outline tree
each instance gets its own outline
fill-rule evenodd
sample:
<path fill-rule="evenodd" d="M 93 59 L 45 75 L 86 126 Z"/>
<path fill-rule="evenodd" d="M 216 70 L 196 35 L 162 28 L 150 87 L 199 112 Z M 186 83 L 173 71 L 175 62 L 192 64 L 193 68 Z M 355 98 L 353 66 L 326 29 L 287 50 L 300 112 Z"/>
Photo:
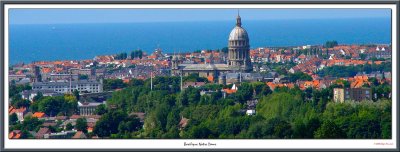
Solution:
<path fill-rule="evenodd" d="M 272 91 L 268 85 L 264 85 L 262 88 L 261 93 L 264 97 L 265 96 L 272 93 Z"/>
<path fill-rule="evenodd" d="M 94 133 L 98 135 L 100 137 L 106 137 L 112 135 L 110 134 L 114 134 L 118 133 L 118 129 L 120 122 L 122 122 L 127 116 L 127 114 L 121 110 L 115 110 L 104 114 L 96 123 L 95 127 L 94 128 Z"/>
<path fill-rule="evenodd" d="M 141 50 L 134 50 L 136 51 L 132 51 L 131 54 L 130 53 L 132 59 L 138 58 L 142 59 L 143 53 L 143 51 Z"/>
<path fill-rule="evenodd" d="M 332 41 L 328 41 L 326 42 L 324 47 L 329 48 L 333 48 L 333 47 L 338 45 L 338 42 L 334 40 Z"/>
<path fill-rule="evenodd" d="M 346 138 L 346 134 L 343 131 L 338 125 L 333 122 L 329 120 L 326 120 L 322 125 L 315 133 L 315 138 L 332 139 L 341 139 Z"/>
<path fill-rule="evenodd" d="M 144 85 L 144 81 L 143 80 L 139 80 L 139 79 L 132 78 L 129 82 L 129 86 L 140 86 Z"/>
<path fill-rule="evenodd" d="M 314 117 L 310 119 L 306 122 L 305 126 L 305 130 L 302 131 L 305 133 L 304 139 L 305 138 L 306 138 L 310 139 L 314 137 L 314 135 L 313 135 L 316 130 L 320 127 L 321 123 L 318 117 Z"/>
<path fill-rule="evenodd" d="M 121 79 L 105 79 L 103 83 L 103 86 L 104 90 L 108 90 L 106 91 L 117 89 L 121 89 L 127 86 L 126 85 Z"/>
<path fill-rule="evenodd" d="M 37 95 L 33 97 L 35 98 L 32 99 L 33 102 L 35 102 L 43 98 L 43 93 L 41 92 L 37 92 Z"/>
<path fill-rule="evenodd" d="M 307 81 L 311 81 L 312 79 L 313 78 L 309 75 L 305 73 L 301 72 L 296 72 L 292 74 L 290 74 L 288 75 L 289 81 L 292 82 L 296 82 L 298 80 Z"/>
<path fill-rule="evenodd" d="M 228 53 L 228 49 L 229 51 L 228 47 L 225 47 L 220 50 L 224 53 Z"/>
<path fill-rule="evenodd" d="M 108 111 L 105 104 L 101 104 L 97 106 L 95 110 L 95 113 L 98 115 L 102 115 L 108 112 Z"/>
<path fill-rule="evenodd" d="M 21 133 L 21 137 L 19 138 L 24 139 L 33 138 L 33 136 L 26 130 L 22 130 Z"/>
<path fill-rule="evenodd" d="M 365 60 L 367 58 L 367 54 L 361 53 L 360 52 L 359 56 L 361 60 Z"/>
<path fill-rule="evenodd" d="M 85 74 L 84 75 L 80 74 L 79 75 L 79 80 L 87 80 L 89 76 Z"/>
<path fill-rule="evenodd" d="M 9 97 L 11 98 L 16 96 L 20 96 L 19 93 L 25 90 L 32 90 L 32 87 L 30 85 L 26 84 L 24 85 L 10 85 L 9 90 Z"/>
<path fill-rule="evenodd" d="M 142 124 L 139 119 L 140 118 L 138 118 L 134 115 L 130 116 L 124 121 L 121 121 L 118 126 L 118 129 L 119 133 L 124 134 L 129 134 L 130 132 L 139 130 L 142 125 Z"/>
<path fill-rule="evenodd" d="M 72 130 L 74 128 L 72 124 L 70 123 L 69 122 L 66 126 L 66 130 Z"/>
<path fill-rule="evenodd" d="M 125 52 L 115 55 L 114 59 L 115 58 L 117 60 L 125 60 L 127 58 L 127 54 L 128 53 Z"/>
<path fill-rule="evenodd" d="M 66 112 L 74 109 L 73 105 L 77 102 L 73 96 L 71 96 L 73 99 L 68 99 L 69 97 L 69 96 L 63 97 L 65 96 L 58 96 L 56 97 L 45 97 L 41 100 L 37 102 L 38 106 L 38 111 L 44 112 L 45 113 L 50 116 L 54 116 L 61 112 L 68 113 Z M 68 100 L 65 100 L 66 97 Z M 72 101 L 69 101 L 70 100 Z"/>
<path fill-rule="evenodd" d="M 178 126 L 180 119 L 179 113 L 178 109 L 173 109 L 172 111 L 171 109 L 171 113 L 170 111 L 167 117 L 167 121 L 166 128 L 168 130 L 174 130 L 178 128 Z"/>
<path fill-rule="evenodd" d="M 237 92 L 235 94 L 236 98 L 237 96 L 238 101 L 242 103 L 246 102 L 246 101 L 251 99 L 253 93 L 253 89 L 251 85 L 248 83 L 242 83 L 238 88 Z"/>
<path fill-rule="evenodd" d="M 24 123 L 23 121 L 21 128 L 19 129 L 24 130 L 32 131 L 34 130 L 38 130 L 40 126 L 40 125 L 44 122 L 35 117 L 28 116 L 24 118 Z"/>
<path fill-rule="evenodd" d="M 30 101 L 25 99 L 22 99 L 21 96 L 15 96 L 12 98 L 12 102 L 11 103 L 15 108 L 28 107 L 30 106 Z"/>
<path fill-rule="evenodd" d="M 18 114 L 14 113 L 10 115 L 9 116 L 9 125 L 13 125 L 17 123 L 18 119 L 17 115 Z"/>
<path fill-rule="evenodd" d="M 87 122 L 86 118 L 78 118 L 76 121 L 76 123 L 75 128 L 79 131 L 84 131 L 82 132 L 87 133 Z"/>
<path fill-rule="evenodd" d="M 201 139 L 205 139 L 213 136 L 211 131 L 207 126 L 203 125 L 198 125 L 200 126 L 195 126 L 191 128 L 188 132 L 188 138 Z"/>
<path fill-rule="evenodd" d="M 266 131 L 267 135 L 269 135 L 273 138 L 281 138 L 279 139 L 287 138 L 291 138 L 292 132 L 291 125 L 287 122 L 279 118 L 274 118 L 270 120 L 269 120 L 266 127 Z"/>
<path fill-rule="evenodd" d="M 78 90 L 74 90 L 73 93 L 74 97 L 75 95 L 76 100 L 80 100 L 80 95 Z"/>

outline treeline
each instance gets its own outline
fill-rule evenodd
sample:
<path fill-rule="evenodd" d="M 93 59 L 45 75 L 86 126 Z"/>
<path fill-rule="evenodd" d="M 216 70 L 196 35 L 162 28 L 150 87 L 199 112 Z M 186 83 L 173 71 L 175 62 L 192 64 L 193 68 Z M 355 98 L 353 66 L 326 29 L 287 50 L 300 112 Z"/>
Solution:
<path fill-rule="evenodd" d="M 155 77 L 153 92 L 149 86 L 149 80 L 142 81 L 138 80 L 133 84 L 127 84 L 127 88 L 114 92 L 112 98 L 107 102 L 108 110 L 96 124 L 94 131 L 99 137 L 124 138 L 189 138 L 193 139 L 212 138 L 237 138 L 241 139 L 256 138 L 299 139 L 326 138 L 350 138 L 354 139 L 391 138 L 391 102 L 383 98 L 375 102 L 361 102 L 357 103 L 351 102 L 340 104 L 332 103 L 333 91 L 333 86 L 329 88 L 320 90 L 310 89 L 303 91 L 296 87 L 292 89 L 285 87 L 277 88 L 273 91 L 263 83 L 259 82 L 251 83 L 242 83 L 235 94 L 227 95 L 225 99 L 220 89 L 231 87 L 215 84 L 209 84 L 203 87 L 196 88 L 190 87 L 181 92 L 179 90 L 180 77 Z M 246 101 L 258 98 L 259 102 L 256 108 L 256 116 L 248 116 L 244 113 L 247 108 Z M 131 113 L 144 112 L 146 116 L 143 124 Z M 211 90 L 216 91 L 206 95 L 200 95 L 201 90 Z M 179 124 L 183 117 L 188 119 L 187 126 Z"/>
<path fill-rule="evenodd" d="M 131 59 L 139 58 L 142 59 L 143 55 L 143 51 L 141 50 L 135 50 L 131 52 L 130 51 L 130 55 L 129 53 Z M 119 60 L 123 60 L 127 59 L 128 55 L 128 53 L 124 52 L 122 53 L 116 54 L 114 57 L 114 59 Z"/>
<path fill-rule="evenodd" d="M 338 42 L 334 40 L 330 41 L 327 41 L 324 46 L 324 47 L 328 48 L 332 48 L 338 45 Z"/>
<path fill-rule="evenodd" d="M 43 97 L 42 93 L 38 93 L 33 102 L 29 107 L 33 113 L 36 112 L 43 112 L 47 115 L 51 117 L 59 115 L 64 116 L 70 116 L 77 113 L 78 111 L 78 101 L 76 96 L 71 95 L 67 94 L 63 96 L 47 97 L 49 96 Z"/>
<path fill-rule="evenodd" d="M 305 73 L 301 72 L 297 72 L 293 73 L 290 73 L 288 74 L 288 78 L 290 82 L 296 82 L 297 80 L 304 81 L 311 81 L 312 79 L 313 78 L 309 75 Z"/>
<path fill-rule="evenodd" d="M 391 72 L 391 62 L 383 62 L 380 64 L 368 64 L 353 66 L 340 66 L 336 65 L 329 67 L 327 67 L 317 72 L 318 75 L 322 77 L 326 76 L 337 77 L 353 77 L 359 72 L 364 72 L 368 74 L 374 71 L 389 72 Z"/>
<path fill-rule="evenodd" d="M 11 105 L 16 108 L 27 107 L 30 105 L 30 101 L 22 98 L 20 93 L 25 90 L 32 90 L 32 87 L 26 84 L 24 85 L 19 85 L 11 84 L 9 88 L 9 97 L 11 100 Z"/>

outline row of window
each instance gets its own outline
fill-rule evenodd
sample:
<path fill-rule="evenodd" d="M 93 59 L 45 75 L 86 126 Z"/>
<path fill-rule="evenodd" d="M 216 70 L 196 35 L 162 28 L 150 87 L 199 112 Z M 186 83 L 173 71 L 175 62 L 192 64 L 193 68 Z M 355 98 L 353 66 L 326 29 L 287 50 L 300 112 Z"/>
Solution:
<path fill-rule="evenodd" d="M 232 53 L 230 53 L 230 58 L 237 58 L 235 59 L 240 58 L 245 58 L 247 53 L 245 51 L 241 51 L 231 50 L 233 52 L 234 51 L 238 52 L 236 54 Z"/>
<path fill-rule="evenodd" d="M 248 42 L 246 41 L 239 40 L 235 41 L 229 41 L 229 45 L 232 46 L 247 46 L 248 44 Z"/>
<path fill-rule="evenodd" d="M 91 84 L 93 85 L 78 85 L 78 87 L 97 87 L 100 85 L 96 84 Z M 69 86 L 48 86 L 48 88 L 69 88 Z M 33 89 L 41 89 L 44 87 L 42 86 L 33 86 Z M 74 86 L 70 86 L 73 88 L 76 88 L 75 84 Z"/>

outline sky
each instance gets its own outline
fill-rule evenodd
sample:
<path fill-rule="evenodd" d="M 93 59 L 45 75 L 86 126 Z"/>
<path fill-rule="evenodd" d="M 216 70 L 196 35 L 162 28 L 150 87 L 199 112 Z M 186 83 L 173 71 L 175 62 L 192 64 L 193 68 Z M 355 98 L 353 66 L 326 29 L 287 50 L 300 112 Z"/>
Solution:
<path fill-rule="evenodd" d="M 54 24 L 77 23 L 124 23 L 147 22 L 175 22 L 198 21 L 227 21 L 236 16 L 238 9 L 9 9 L 9 24 Z M 242 16 L 242 20 L 254 20 L 301 19 L 343 18 L 391 18 L 391 9 L 240 9 L 240 16 Z"/>

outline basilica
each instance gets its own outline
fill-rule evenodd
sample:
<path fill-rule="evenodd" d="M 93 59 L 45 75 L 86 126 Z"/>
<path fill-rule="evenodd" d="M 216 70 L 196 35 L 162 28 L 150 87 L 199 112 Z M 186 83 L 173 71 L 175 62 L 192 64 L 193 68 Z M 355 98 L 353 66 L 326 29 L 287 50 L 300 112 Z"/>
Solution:
<path fill-rule="evenodd" d="M 176 76 L 181 75 L 186 76 L 190 74 L 195 73 L 202 77 L 207 77 L 211 76 L 215 78 L 218 78 L 218 82 L 222 84 L 226 82 L 226 74 L 232 72 L 248 72 L 252 71 L 252 66 L 250 58 L 250 48 L 249 37 L 247 31 L 242 27 L 241 18 L 238 13 L 236 20 L 236 26 L 232 30 L 229 36 L 228 43 L 228 49 L 227 63 L 223 64 L 213 64 L 212 62 L 207 64 L 183 64 L 180 56 L 173 56 L 172 61 L 172 75 Z"/>

